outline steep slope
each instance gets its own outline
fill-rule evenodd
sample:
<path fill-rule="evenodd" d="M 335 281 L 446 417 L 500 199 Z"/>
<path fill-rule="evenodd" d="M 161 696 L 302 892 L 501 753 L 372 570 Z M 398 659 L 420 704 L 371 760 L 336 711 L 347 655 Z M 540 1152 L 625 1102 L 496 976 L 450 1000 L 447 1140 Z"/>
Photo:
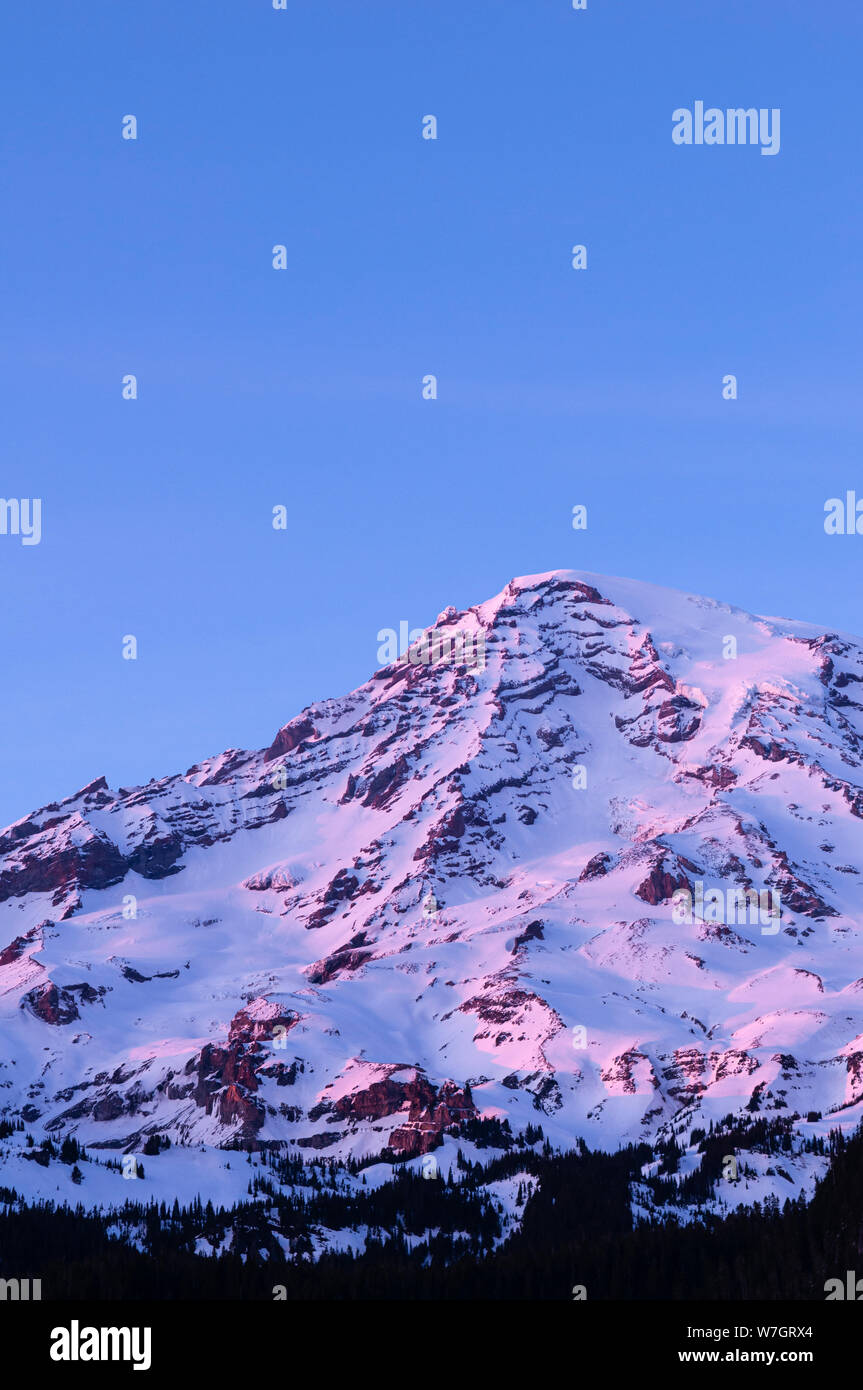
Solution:
<path fill-rule="evenodd" d="M 634 582 L 561 571 L 514 580 L 495 598 L 462 613 L 447 608 L 429 633 L 433 640 L 470 632 L 485 661 L 434 660 L 433 643 L 382 669 L 349 696 L 310 706 L 259 752 L 232 751 L 141 788 L 111 790 L 102 778 L 3 831 L 0 847 L 0 1116 L 24 1120 L 35 1140 L 72 1134 L 90 1149 L 138 1151 L 155 1132 L 181 1145 L 269 1147 L 360 1159 L 449 1153 L 478 1119 L 506 1119 L 515 1133 L 539 1121 L 554 1146 L 663 1140 L 744 1110 L 797 1114 L 800 1135 L 858 1122 L 863 1091 L 863 648 L 857 639 Z M 12 1138 L 0 1146 L 0 1181 L 42 1180 Z M 773 895 L 736 922 L 722 906 L 735 890 Z M 193 1190 L 193 1169 L 179 1160 L 164 1169 L 164 1192 Z M 106 1200 L 104 1184 L 92 1183 L 82 1199 Z M 681 889 L 693 895 L 694 912 L 681 913 Z"/>

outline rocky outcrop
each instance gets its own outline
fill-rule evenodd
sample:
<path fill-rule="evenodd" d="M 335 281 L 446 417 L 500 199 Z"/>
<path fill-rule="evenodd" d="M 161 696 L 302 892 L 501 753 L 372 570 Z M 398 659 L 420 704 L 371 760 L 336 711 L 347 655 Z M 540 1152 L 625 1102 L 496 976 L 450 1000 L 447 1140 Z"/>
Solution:
<path fill-rule="evenodd" d="M 686 1104 L 705 1090 L 705 1077 L 707 1070 L 707 1059 L 702 1047 L 693 1046 L 674 1049 L 672 1064 L 662 1071 L 663 1080 L 668 1083 L 667 1093 L 682 1104 Z"/>
<path fill-rule="evenodd" d="M 676 891 L 684 889 L 693 894 L 693 888 L 689 879 L 681 869 L 673 864 L 669 866 L 663 859 L 654 864 L 649 873 L 635 889 L 635 895 L 652 906 L 671 900 Z"/>
<path fill-rule="evenodd" d="M 324 926 L 335 914 L 341 905 L 349 901 L 359 889 L 359 880 L 357 876 L 349 873 L 346 868 L 341 868 L 332 879 L 323 893 L 320 907 L 310 914 L 306 924 L 309 929 L 315 929 Z"/>
<path fill-rule="evenodd" d="M 475 824 L 483 825 L 487 823 L 485 815 L 477 809 L 459 803 L 442 817 L 431 827 L 424 843 L 417 847 L 413 855 L 414 861 L 428 864 L 440 857 L 458 850 L 460 842 L 465 835 L 468 820 Z"/>
<path fill-rule="evenodd" d="M 93 1004 L 99 1001 L 107 991 L 104 987 L 93 988 L 87 982 L 60 988 L 53 981 L 49 980 L 29 992 L 21 1000 L 22 1006 L 43 1022 L 56 1026 L 72 1022 L 80 1018 L 79 1003 Z"/>
<path fill-rule="evenodd" d="M 307 716 L 301 715 L 291 721 L 280 729 L 273 742 L 264 754 L 264 761 L 269 762 L 302 747 L 304 741 L 312 739 L 316 736 L 316 729 L 311 719 Z"/>
<path fill-rule="evenodd" d="M 777 851 L 774 855 L 775 870 L 769 881 L 780 895 L 782 908 L 819 920 L 828 917 L 838 916 L 837 910 L 825 902 L 814 889 L 792 870 L 787 853 L 783 851 Z"/>
<path fill-rule="evenodd" d="M 590 859 L 579 876 L 579 882 L 585 882 L 605 876 L 613 862 L 612 856 L 604 852 L 599 852 Z"/>
<path fill-rule="evenodd" d="M 0 871 L 0 902 L 31 893 L 51 893 L 54 906 L 61 905 L 71 889 L 104 888 L 122 881 L 129 867 L 127 860 L 107 837 L 90 832 L 83 843 L 72 843 L 68 827 L 66 834 L 50 838 L 43 829 L 22 849 L 18 849 L 12 862 Z"/>
<path fill-rule="evenodd" d="M 373 950 L 365 947 L 359 942 L 356 944 L 342 949 L 314 963 L 308 970 L 309 983 L 316 985 L 324 985 L 341 974 L 356 972 L 368 961 L 373 958 Z M 364 940 L 365 934 L 360 932 L 359 936 Z"/>
<path fill-rule="evenodd" d="M 118 1091 L 110 1091 L 93 1105 L 91 1117 L 98 1122 L 108 1122 L 118 1118 L 126 1112 L 126 1105 L 123 1097 Z"/>
<path fill-rule="evenodd" d="M 407 1122 L 399 1126 L 390 1135 L 389 1147 L 394 1154 L 404 1157 L 410 1157 L 427 1152 L 441 1143 L 445 1132 L 476 1116 L 477 1112 L 469 1093 L 451 1081 L 443 1083 L 434 1101 L 424 1108 L 418 1100 L 411 1104 Z"/>
<path fill-rule="evenodd" d="M 255 1136 L 265 1121 L 265 1109 L 257 1093 L 263 1081 L 272 1075 L 272 1068 L 279 1065 L 274 1056 L 274 1049 L 282 1045 L 288 1031 L 297 1024 L 299 1016 L 272 1000 L 259 998 L 237 1012 L 230 1024 L 227 1045 L 206 1044 L 197 1057 L 192 1057 L 185 1067 L 186 1075 L 194 1077 L 192 1099 L 209 1114 L 215 1114 L 222 1125 L 233 1130 L 235 1137 L 248 1146 L 253 1146 Z"/>
<path fill-rule="evenodd" d="M 404 1111 L 405 1118 L 390 1134 L 388 1147 L 391 1154 L 406 1157 L 424 1153 L 440 1144 L 445 1132 L 476 1116 L 477 1112 L 469 1090 L 448 1079 L 436 1086 L 417 1069 L 407 1080 L 399 1080 L 391 1074 L 340 1097 L 334 1104 L 325 1106 L 335 1119 L 353 1124 L 369 1124 Z M 309 1118 L 319 1117 L 325 1112 L 320 1106 L 309 1112 Z"/>
<path fill-rule="evenodd" d="M 532 941 L 541 941 L 544 939 L 543 934 L 543 925 L 540 920 L 536 920 L 529 923 L 524 930 L 517 935 L 509 945 L 509 949 L 513 953 L 517 952 L 520 948 Z"/>
<path fill-rule="evenodd" d="M 652 1090 L 658 1089 L 660 1084 L 649 1058 L 637 1048 L 633 1047 L 615 1057 L 609 1066 L 601 1070 L 601 1079 L 607 1090 L 616 1095 L 631 1095 L 648 1093 Z"/>
<path fill-rule="evenodd" d="M 77 1020 L 80 1016 L 74 995 L 66 990 L 60 989 L 50 980 L 24 996 L 22 1003 L 31 1013 L 45 1023 L 55 1026 L 66 1024 Z"/>
<path fill-rule="evenodd" d="M 367 1121 L 378 1120 L 406 1108 L 418 1112 L 433 1106 L 438 1092 L 425 1076 L 417 1072 L 411 1080 L 397 1081 L 388 1076 L 340 1098 L 334 1105 L 335 1114 L 342 1120 Z"/>
<path fill-rule="evenodd" d="M 22 935 L 17 937 L 6 947 L 0 953 L 0 968 L 12 964 L 21 958 L 29 946 L 36 942 L 41 942 L 44 927 L 53 927 L 53 922 L 45 921 Z"/>
<path fill-rule="evenodd" d="M 378 810 L 385 809 L 407 780 L 409 775 L 409 768 L 406 757 L 400 756 L 394 763 L 377 771 L 369 780 L 362 803 L 363 806 Z"/>

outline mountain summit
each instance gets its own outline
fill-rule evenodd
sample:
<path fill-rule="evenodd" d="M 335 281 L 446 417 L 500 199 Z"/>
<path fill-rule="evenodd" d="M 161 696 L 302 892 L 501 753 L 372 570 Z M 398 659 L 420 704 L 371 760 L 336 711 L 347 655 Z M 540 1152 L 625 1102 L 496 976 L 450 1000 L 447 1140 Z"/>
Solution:
<path fill-rule="evenodd" d="M 393 1163 L 459 1144 L 493 1120 L 516 1135 L 539 1123 L 553 1147 L 665 1141 L 739 1112 L 784 1112 L 798 1134 L 858 1122 L 863 1101 L 863 644 L 856 638 L 632 581 L 561 571 L 512 580 L 498 596 L 463 612 L 445 609 L 418 651 L 379 669 L 352 694 L 309 706 L 259 752 L 228 751 L 177 775 L 114 791 L 101 778 L 0 833 L 0 1117 L 25 1124 L 36 1140 L 73 1136 L 90 1150 L 139 1151 L 158 1134 L 199 1155 L 239 1146 Z M 0 1181 L 38 1192 L 40 1172 L 13 1143 L 0 1144 Z M 435 660 L 457 630 L 483 661 Z M 190 1191 L 191 1174 L 178 1156 L 161 1190 Z M 786 1166 L 806 1178 L 805 1156 L 790 1152 Z M 764 1170 L 765 1187 L 789 1195 L 782 1178 Z"/>

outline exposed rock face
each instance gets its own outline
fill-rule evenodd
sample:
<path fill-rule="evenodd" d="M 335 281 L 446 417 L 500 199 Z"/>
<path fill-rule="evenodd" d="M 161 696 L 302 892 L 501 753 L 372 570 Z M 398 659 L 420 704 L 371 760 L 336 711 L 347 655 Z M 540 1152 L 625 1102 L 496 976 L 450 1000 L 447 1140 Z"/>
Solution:
<path fill-rule="evenodd" d="M 342 973 L 358 971 L 373 955 L 373 950 L 356 947 L 340 950 L 314 964 L 309 970 L 308 977 L 310 984 L 324 985 Z"/>
<path fill-rule="evenodd" d="M 64 827 L 65 833 L 51 834 L 58 823 L 49 823 L 44 834 L 37 833 L 22 852 L 17 852 L 11 866 L 0 871 L 0 901 L 33 893 L 51 893 L 53 905 L 60 906 L 71 889 L 90 888 L 103 889 L 122 881 L 130 866 L 116 847 L 104 836 L 89 831 L 83 843 L 71 843 L 69 838 L 77 826 Z M 0 854 L 5 846 L 0 841 Z"/>
<path fill-rule="evenodd" d="M 758 1062 L 745 1051 L 738 1049 L 730 1049 L 723 1053 L 712 1051 L 709 1059 L 713 1069 L 713 1080 L 718 1081 L 728 1077 L 748 1076 L 758 1069 Z"/>
<path fill-rule="evenodd" d="M 670 901 L 677 890 L 684 889 L 692 894 L 693 886 L 682 871 L 675 872 L 667 867 L 664 862 L 658 862 L 635 890 L 636 895 L 644 901 L 652 905 Z"/>
<path fill-rule="evenodd" d="M 341 1132 L 333 1131 L 331 1132 L 322 1132 L 307 1136 L 302 1136 L 297 1139 L 297 1145 L 302 1148 L 309 1148 L 315 1150 L 326 1149 L 340 1142 L 344 1136 Z"/>
<path fill-rule="evenodd" d="M 405 756 L 400 756 L 395 762 L 382 768 L 372 776 L 366 788 L 362 803 L 366 807 L 380 810 L 386 807 L 406 781 L 409 775 L 409 766 Z"/>
<path fill-rule="evenodd" d="M 543 931 L 542 922 L 537 920 L 529 923 L 525 929 L 515 937 L 512 947 L 513 952 L 533 941 L 539 941 L 543 940 Z"/>
<path fill-rule="evenodd" d="M 477 1112 L 472 1100 L 466 1092 L 451 1081 L 446 1081 L 441 1087 L 436 1099 L 424 1107 L 419 1098 L 412 1102 L 407 1122 L 393 1131 L 390 1137 L 390 1147 L 393 1152 L 405 1156 L 413 1156 L 427 1152 L 441 1143 L 444 1132 L 464 1121 L 475 1116 Z"/>
<path fill-rule="evenodd" d="M 459 849 L 459 843 L 466 833 L 467 821 L 464 805 L 458 804 L 432 827 L 424 844 L 418 847 L 413 856 L 415 861 L 431 863 Z M 473 824 L 482 826 L 487 824 L 485 817 L 475 812 L 473 808 L 469 815 Z"/>
<path fill-rule="evenodd" d="M 342 867 L 327 886 L 322 896 L 321 906 L 308 917 L 307 926 L 311 929 L 323 927 L 336 913 L 341 905 L 352 898 L 359 888 L 359 878 L 349 873 L 346 869 Z"/>
<path fill-rule="evenodd" d="M 280 1065 L 272 1048 L 264 1045 L 281 1042 L 298 1021 L 298 1015 L 269 1000 L 258 999 L 239 1011 L 231 1022 L 227 1046 L 206 1045 L 197 1058 L 191 1058 L 185 1072 L 196 1077 L 192 1095 L 197 1105 L 205 1109 L 207 1114 L 215 1113 L 223 1125 L 231 1129 L 239 1140 L 251 1143 L 264 1122 L 265 1110 L 257 1095 L 263 1074 Z"/>
<path fill-rule="evenodd" d="M 0 901 L 33 893 L 51 893 L 53 907 L 65 906 L 84 889 L 102 890 L 121 882 L 131 870 L 147 879 L 158 879 L 179 871 L 177 861 L 183 853 L 184 841 L 178 833 L 160 833 L 154 823 L 131 853 L 125 854 L 102 832 L 93 829 L 78 811 L 64 816 L 51 817 L 25 839 L 17 835 L 0 841 L 0 854 L 12 850 L 0 875 Z M 88 812 L 95 809 L 89 796 L 84 797 Z"/>
<path fill-rule="evenodd" d="M 122 1095 L 116 1091 L 111 1091 L 104 1097 L 96 1102 L 92 1110 L 93 1119 L 98 1122 L 108 1122 L 118 1118 L 124 1113 L 126 1107 Z"/>
<path fill-rule="evenodd" d="M 612 858 L 608 853 L 600 852 L 591 858 L 579 876 L 579 881 L 583 882 L 602 877 L 607 874 L 609 866 L 612 862 Z"/>
<path fill-rule="evenodd" d="M 672 1064 L 663 1071 L 662 1076 L 664 1081 L 668 1083 L 668 1093 L 685 1104 L 705 1090 L 704 1079 L 707 1068 L 707 1061 L 704 1051 L 701 1047 L 692 1046 L 674 1049 Z"/>
<path fill-rule="evenodd" d="M 313 739 L 316 735 L 316 730 L 312 721 L 308 716 L 301 715 L 284 726 L 279 732 L 271 745 L 264 755 L 265 761 L 269 762 L 302 747 L 304 741 Z"/>
<path fill-rule="evenodd" d="M 791 870 L 787 854 L 783 850 L 774 854 L 775 871 L 773 877 L 773 882 L 787 908 L 795 912 L 818 919 L 837 916 L 837 911 L 823 900 L 813 889 Z"/>
<path fill-rule="evenodd" d="M 106 992 L 103 987 L 95 988 L 86 983 L 75 984 L 60 988 L 53 982 L 48 980 L 25 995 L 21 1001 L 23 1006 L 44 1022 L 53 1025 L 61 1025 L 80 1019 L 79 1004 L 96 1004 Z"/>
<path fill-rule="evenodd" d="M 18 960 L 23 956 L 29 947 L 36 943 L 41 944 L 43 929 L 54 925 L 49 920 L 32 928 L 23 935 L 17 937 L 6 947 L 0 953 L 0 970 L 4 966 L 9 965 Z"/>
<path fill-rule="evenodd" d="M 365 1088 L 343 1097 L 335 1104 L 335 1112 L 340 1118 L 360 1121 L 377 1120 L 409 1107 L 411 1111 L 410 1118 L 418 1118 L 420 1113 L 431 1108 L 437 1099 L 436 1089 L 424 1076 L 417 1074 L 412 1080 L 404 1082 L 393 1080 L 389 1077 L 372 1083 Z"/>
<path fill-rule="evenodd" d="M 416 1072 L 408 1080 L 400 1080 L 388 1076 L 343 1096 L 333 1104 L 333 1113 L 338 1120 L 364 1124 L 373 1122 L 405 1111 L 405 1120 L 390 1132 L 389 1147 L 393 1154 L 408 1157 L 427 1152 L 441 1143 L 444 1132 L 475 1116 L 477 1111 L 469 1092 L 449 1079 L 436 1088 L 422 1073 Z"/>
<path fill-rule="evenodd" d="M 847 1083 L 845 1103 L 849 1105 L 856 1104 L 863 1096 L 863 1049 L 848 1052 L 845 1058 L 847 1073 Z"/>
<path fill-rule="evenodd" d="M 34 1015 L 44 1022 L 55 1026 L 72 1022 L 80 1017 L 74 995 L 69 991 L 59 989 L 52 981 L 48 981 L 25 996 L 24 1003 Z"/>
<path fill-rule="evenodd" d="M 631 1048 L 615 1057 L 610 1067 L 603 1071 L 602 1078 L 611 1094 L 633 1095 L 650 1088 L 657 1089 L 660 1083 L 653 1070 L 649 1057 L 635 1048 Z"/>

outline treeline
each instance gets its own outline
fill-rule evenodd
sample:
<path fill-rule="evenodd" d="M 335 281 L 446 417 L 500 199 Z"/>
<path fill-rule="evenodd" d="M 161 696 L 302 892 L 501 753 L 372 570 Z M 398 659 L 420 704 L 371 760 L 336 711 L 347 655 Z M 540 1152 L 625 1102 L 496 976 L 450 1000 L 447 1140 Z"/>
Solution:
<path fill-rule="evenodd" d="M 398 1169 L 393 1181 L 375 1189 L 345 1178 L 345 1170 L 267 1154 L 250 1165 L 249 1200 L 227 1211 L 196 1200 L 190 1207 L 132 1204 L 108 1215 L 45 1204 L 22 1207 L 10 1192 L 0 1192 L 0 1276 L 41 1277 L 44 1299 L 272 1299 L 274 1286 L 282 1286 L 288 1300 L 397 1299 L 572 1299 L 574 1287 L 584 1286 L 587 1299 L 824 1299 L 824 1281 L 863 1266 L 863 1134 L 847 1140 L 835 1132 L 825 1146 L 832 1163 L 809 1205 L 800 1196 L 781 1207 L 775 1199 L 720 1217 L 708 1214 L 683 1226 L 670 1216 L 633 1225 L 630 1187 L 657 1152 L 643 1144 L 611 1154 L 589 1152 L 583 1145 L 566 1155 L 525 1151 L 502 1154 L 485 1166 L 462 1159 L 459 1184 Z M 525 1170 L 540 1179 L 538 1189 L 525 1201 L 520 1228 L 501 1245 L 501 1222 L 487 1184 Z M 363 1254 L 340 1252 L 310 1260 L 321 1227 L 352 1228 L 368 1236 Z M 756 1138 L 778 1154 L 786 1152 L 785 1126 L 765 1130 L 761 1119 L 733 1136 L 751 1144 Z M 729 1135 L 703 1135 L 703 1152 L 713 1168 L 729 1150 Z M 670 1183 L 676 1155 L 669 1147 L 660 1183 Z M 279 1191 L 279 1180 L 304 1184 L 304 1191 Z M 201 1241 L 220 1254 L 201 1255 Z"/>

